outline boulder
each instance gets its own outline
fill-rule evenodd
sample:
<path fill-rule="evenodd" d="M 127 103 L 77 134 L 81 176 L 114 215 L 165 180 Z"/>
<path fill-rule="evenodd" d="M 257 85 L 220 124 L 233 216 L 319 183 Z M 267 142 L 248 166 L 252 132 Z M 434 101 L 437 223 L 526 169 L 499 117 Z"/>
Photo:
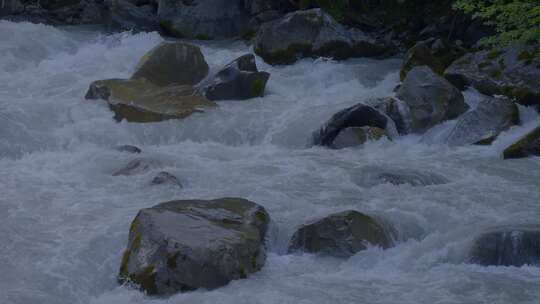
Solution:
<path fill-rule="evenodd" d="M 533 56 L 534 52 L 532 48 L 526 47 L 513 46 L 505 48 L 501 50 L 486 50 L 468 54 L 457 60 L 446 70 L 444 75 L 448 80 L 461 89 L 471 86 L 484 94 L 492 96 L 497 95 L 504 95 L 515 99 L 520 103 L 526 105 L 540 105 L 540 59 Z"/>
<path fill-rule="evenodd" d="M 209 67 L 199 47 L 181 42 L 163 42 L 150 51 L 140 60 L 131 79 L 143 79 L 154 84 L 159 86 L 174 85 L 195 85 L 205 78 L 208 74 Z"/>
<path fill-rule="evenodd" d="M 389 97 L 369 99 L 365 103 L 374 107 L 381 112 L 385 114 L 393 120 L 395 124 L 397 130 L 400 135 L 405 135 L 411 132 L 412 122 L 412 118 L 410 112 L 409 106 L 403 101 L 395 98 Z"/>
<path fill-rule="evenodd" d="M 335 147 L 334 142 L 341 132 L 348 128 L 371 127 L 384 130 L 384 134 L 388 136 L 391 139 L 397 136 L 397 133 L 394 122 L 387 116 L 376 109 L 362 103 L 356 105 L 345 109 L 335 114 L 317 131 L 313 135 L 313 145 L 318 145 L 331 147 Z"/>
<path fill-rule="evenodd" d="M 413 67 L 420 66 L 428 66 L 437 74 L 442 75 L 447 67 L 455 60 L 462 56 L 465 52 L 463 48 L 451 44 L 440 39 L 429 39 L 429 40 L 418 42 L 411 48 L 410 48 L 406 54 L 400 70 L 400 79 L 403 81 L 407 74 Z"/>
<path fill-rule="evenodd" d="M 257 33 L 254 44 L 255 52 L 270 64 L 290 64 L 295 62 L 298 58 L 324 56 L 340 60 L 352 57 L 368 57 L 381 56 L 389 52 L 389 47 L 383 43 L 376 40 L 360 30 L 356 29 L 348 30 L 319 8 L 307 10 L 292 12 L 279 19 L 263 24 Z"/>
<path fill-rule="evenodd" d="M 159 87 L 143 80 L 133 80 L 109 79 L 96 81 L 92 83 L 86 95 L 86 99 L 102 99 L 107 101 L 110 108 L 115 114 L 115 119 L 118 121 L 125 119 L 130 122 L 155 122 L 170 119 L 175 119 L 184 118 L 196 112 L 203 112 L 202 108 L 217 106 L 216 104 L 202 96 L 195 96 L 193 87 L 185 85 L 181 85 L 164 87 Z"/>
<path fill-rule="evenodd" d="M 159 24 L 155 10 L 151 5 L 147 5 L 137 6 L 135 1 L 125 0 L 107 0 L 107 4 L 109 11 L 109 24 L 114 28 L 122 30 L 153 31 L 159 30 Z"/>
<path fill-rule="evenodd" d="M 142 158 L 138 158 L 131 161 L 124 166 L 120 169 L 116 171 L 111 175 L 116 176 L 128 176 L 142 174 L 152 169 L 157 168 L 161 166 L 161 164 L 158 160 Z"/>
<path fill-rule="evenodd" d="M 379 246 L 385 249 L 390 247 L 394 244 L 392 238 L 383 226 L 371 217 L 357 211 L 351 210 L 333 214 L 323 218 L 302 225 L 294 234 L 290 240 L 288 250 L 289 252 L 302 251 L 338 257 L 349 257 L 360 251 L 367 249 L 368 245 L 375 246 Z"/>
<path fill-rule="evenodd" d="M 167 184 L 176 186 L 180 188 L 184 188 L 181 182 L 179 181 L 177 177 L 172 174 L 165 171 L 161 171 L 163 172 L 160 172 L 155 176 L 151 182 L 152 185 L 160 185 Z"/>
<path fill-rule="evenodd" d="M 141 149 L 135 146 L 131 145 L 120 145 L 122 146 L 117 146 L 115 149 L 120 152 L 125 152 L 130 153 L 139 154 L 143 151 Z"/>
<path fill-rule="evenodd" d="M 18 0 L 4 0 L 0 2 L 0 17 L 20 13 L 24 11 L 24 5 Z"/>
<path fill-rule="evenodd" d="M 243 35 L 248 31 L 249 13 L 244 7 L 243 1 L 219 0 L 190 0 L 186 1 L 168 0 L 159 0 L 159 5 L 157 14 L 162 28 L 168 33 L 174 36 L 182 38 L 208 39 L 229 38 Z"/>
<path fill-rule="evenodd" d="M 380 139 L 386 136 L 386 131 L 383 129 L 375 127 L 348 127 L 339 132 L 338 136 L 334 139 L 333 143 L 333 147 L 337 149 L 352 147 L 358 146 L 364 144 L 369 141 L 375 141 Z"/>
<path fill-rule="evenodd" d="M 236 59 L 227 65 L 214 75 L 201 84 L 199 92 L 211 100 L 229 100 L 233 99 L 240 100 L 263 96 L 267 82 L 270 76 L 268 72 L 259 72 L 257 68 L 254 55 L 250 54 L 246 54 Z"/>
<path fill-rule="evenodd" d="M 511 101 L 505 98 L 493 98 L 489 97 L 484 99 L 478 104 L 477 108 L 464 114 L 458 118 L 456 125 L 451 130 L 447 139 L 447 143 L 452 146 L 456 146 L 474 144 L 489 144 L 496 139 L 499 134 L 514 125 L 519 124 L 519 111 L 516 105 Z"/>
<path fill-rule="evenodd" d="M 365 166 L 357 170 L 355 170 L 351 176 L 354 183 L 363 187 L 371 187 L 382 184 L 405 185 L 409 185 L 415 187 L 446 184 L 450 181 L 443 176 L 429 171 L 422 170 L 397 168 L 386 166 Z"/>
<path fill-rule="evenodd" d="M 540 126 L 538 127 L 521 138 L 516 142 L 508 147 L 504 150 L 503 155 L 504 159 L 521 158 L 532 156 L 540 156 Z"/>
<path fill-rule="evenodd" d="M 415 133 L 422 133 L 435 125 L 447 120 L 454 119 L 467 111 L 470 107 L 464 102 L 464 97 L 459 90 L 446 80 L 433 72 L 429 67 L 425 66 L 414 67 L 407 75 L 401 86 L 398 90 L 396 96 L 407 104 L 410 110 L 412 121 L 411 131 Z"/>
<path fill-rule="evenodd" d="M 162 203 L 150 208 L 140 210 L 131 225 L 127 247 L 122 260 L 119 275 L 119 282 L 132 282 L 151 295 L 165 295 L 202 288 L 213 289 L 226 285 L 232 280 L 244 278 L 262 268 L 265 262 L 266 254 L 264 243 L 266 233 L 270 218 L 264 208 L 250 201 L 239 198 L 224 198 L 213 200 L 181 200 Z"/>
<path fill-rule="evenodd" d="M 488 266 L 490 265 L 499 266 L 509 266 L 540 265 L 540 228 L 537 226 L 519 226 L 517 227 L 511 227 L 497 228 L 483 234 L 476 239 L 470 254 L 470 259 L 472 263 Z"/>

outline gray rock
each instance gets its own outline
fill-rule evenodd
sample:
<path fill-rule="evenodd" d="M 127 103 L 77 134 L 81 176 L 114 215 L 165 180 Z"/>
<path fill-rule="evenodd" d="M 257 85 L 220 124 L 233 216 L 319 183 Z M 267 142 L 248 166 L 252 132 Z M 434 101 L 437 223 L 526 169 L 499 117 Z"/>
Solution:
<path fill-rule="evenodd" d="M 428 129 L 444 121 L 456 118 L 467 111 L 469 107 L 465 102 L 462 93 L 446 80 L 436 74 L 427 66 L 415 67 L 410 71 L 397 92 L 397 97 L 405 102 L 409 107 L 412 119 L 412 132 L 417 133 L 423 133 Z"/>
<path fill-rule="evenodd" d="M 292 12 L 277 20 L 272 21 L 262 25 L 257 34 L 254 44 L 255 52 L 270 64 L 287 64 L 294 63 L 298 58 L 324 56 L 339 60 L 354 57 L 368 57 L 381 56 L 389 51 L 389 46 L 371 37 L 367 34 L 357 29 L 348 30 L 319 8 L 307 10 Z"/>
<path fill-rule="evenodd" d="M 373 127 L 385 130 L 385 134 L 391 139 L 397 136 L 397 131 L 394 122 L 384 114 L 373 107 L 360 103 L 359 104 L 343 110 L 335 114 L 317 131 L 313 134 L 312 145 L 319 145 L 323 146 L 334 147 L 334 142 L 342 130 L 353 127 Z"/>
<path fill-rule="evenodd" d="M 249 15 L 248 11 L 244 8 L 244 4 L 242 0 L 189 0 L 185 1 L 169 0 L 159 0 L 158 15 L 159 20 L 163 28 L 170 34 L 177 37 L 185 38 L 206 39 L 229 38 L 243 35 L 248 31 Z"/>
<path fill-rule="evenodd" d="M 389 183 L 395 185 L 403 185 L 407 184 L 414 187 L 446 184 L 450 181 L 443 176 L 432 172 L 413 169 L 407 169 L 382 166 L 366 166 L 352 173 L 352 179 L 354 183 L 364 187 L 372 187 L 381 184 Z"/>
<path fill-rule="evenodd" d="M 429 39 L 427 40 L 418 42 L 413 47 L 409 49 L 405 56 L 400 72 L 400 77 L 402 81 L 411 69 L 417 66 L 428 66 L 437 74 L 442 75 L 447 67 L 455 60 L 462 56 L 465 52 L 463 48 L 457 46 L 444 41 L 440 39 Z"/>
<path fill-rule="evenodd" d="M 522 158 L 530 156 L 540 156 L 540 126 L 539 126 L 521 138 L 515 143 L 510 146 L 504 150 L 503 155 L 504 159 Z"/>
<path fill-rule="evenodd" d="M 302 251 L 340 257 L 349 257 L 367 248 L 368 244 L 372 246 L 379 246 L 385 249 L 391 247 L 393 243 L 392 237 L 382 225 L 369 216 L 353 210 L 333 214 L 321 219 L 306 224 L 300 227 L 293 235 L 289 243 L 289 252 Z"/>
<path fill-rule="evenodd" d="M 115 148 L 117 151 L 130 153 L 139 154 L 143 151 L 139 148 L 135 146 L 131 145 L 120 145 L 122 146 L 118 146 Z"/>
<path fill-rule="evenodd" d="M 161 171 L 163 172 L 159 172 L 157 176 L 152 179 L 151 184 L 154 185 L 159 185 L 168 184 L 176 186 L 180 188 L 183 188 L 183 186 L 176 176 L 172 175 L 172 174 L 165 171 Z"/>
<path fill-rule="evenodd" d="M 502 50 L 482 51 L 474 53 L 470 53 L 455 61 L 445 72 L 445 76 L 448 80 L 461 89 L 470 86 L 475 88 L 482 93 L 490 96 L 499 95 L 504 95 L 515 99 L 520 103 L 526 105 L 540 105 L 540 59 L 534 57 L 532 47 L 526 47 L 512 46 Z"/>
<path fill-rule="evenodd" d="M 142 158 L 138 158 L 131 161 L 124 166 L 120 169 L 116 171 L 111 175 L 116 176 L 128 176 L 142 174 L 152 169 L 157 168 L 161 166 L 161 162 L 151 159 Z"/>
<path fill-rule="evenodd" d="M 132 282 L 151 295 L 166 295 L 200 288 L 213 289 L 226 285 L 232 280 L 244 278 L 262 268 L 266 257 L 264 241 L 270 218 L 264 208 L 248 200 L 237 198 L 223 198 L 214 200 L 186 200 L 166 202 L 150 208 L 140 210 L 131 225 L 128 245 L 123 257 L 119 275 L 119 282 Z"/>
<path fill-rule="evenodd" d="M 375 127 L 349 127 L 340 131 L 338 135 L 333 142 L 333 148 L 339 149 L 358 146 L 364 144 L 369 141 L 375 141 L 380 139 L 386 136 L 386 130 Z"/>
<path fill-rule="evenodd" d="M 24 9 L 24 5 L 18 0 L 4 0 L 0 1 L 0 17 L 15 14 L 21 13 Z"/>
<path fill-rule="evenodd" d="M 211 100 L 231 100 L 233 99 L 240 100 L 263 96 L 267 82 L 270 76 L 268 72 L 259 72 L 256 65 L 255 58 L 252 54 L 246 54 L 234 60 L 214 75 L 201 84 L 199 92 Z"/>
<path fill-rule="evenodd" d="M 122 30 L 153 31 L 159 30 L 159 23 L 153 7 L 149 5 L 137 6 L 134 1 L 124 0 L 107 0 L 107 5 L 109 9 L 109 18 L 110 25 L 114 28 Z"/>
<path fill-rule="evenodd" d="M 244 0 L 244 6 L 248 11 L 252 15 L 257 15 L 266 12 L 270 11 L 274 11 L 285 12 L 294 10 L 295 6 L 288 0 Z"/>
<path fill-rule="evenodd" d="M 452 146 L 466 145 L 471 144 L 489 144 L 496 139 L 499 134 L 514 125 L 519 124 L 519 112 L 517 106 L 512 102 L 505 98 L 494 98 L 488 97 L 480 102 L 476 109 L 468 112 L 459 117 L 456 124 L 451 130 L 447 139 L 447 143 Z"/>
<path fill-rule="evenodd" d="M 520 226 L 516 227 L 511 227 L 497 228 L 492 231 L 483 234 L 477 238 L 470 253 L 471 257 L 470 259 L 472 263 L 488 266 L 490 265 L 503 266 L 540 265 L 540 227 L 536 226 Z"/>
<path fill-rule="evenodd" d="M 389 97 L 384 98 L 368 99 L 365 103 L 374 107 L 381 112 L 385 114 L 393 120 L 395 124 L 397 130 L 400 135 L 405 135 L 411 132 L 412 124 L 412 119 L 409 107 L 404 101 L 395 98 Z"/>
<path fill-rule="evenodd" d="M 150 51 L 140 60 L 131 79 L 144 79 L 158 86 L 175 85 L 195 85 L 205 78 L 208 74 L 209 67 L 199 47 L 181 42 L 163 42 Z"/>

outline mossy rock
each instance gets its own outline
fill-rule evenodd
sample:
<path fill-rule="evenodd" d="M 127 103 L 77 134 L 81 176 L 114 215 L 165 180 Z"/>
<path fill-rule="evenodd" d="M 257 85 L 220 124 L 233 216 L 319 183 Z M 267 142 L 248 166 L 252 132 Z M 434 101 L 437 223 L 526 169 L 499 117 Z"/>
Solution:
<path fill-rule="evenodd" d="M 540 127 L 538 127 L 532 131 L 504 150 L 503 155 L 504 159 L 523 158 L 530 156 L 540 156 Z"/>

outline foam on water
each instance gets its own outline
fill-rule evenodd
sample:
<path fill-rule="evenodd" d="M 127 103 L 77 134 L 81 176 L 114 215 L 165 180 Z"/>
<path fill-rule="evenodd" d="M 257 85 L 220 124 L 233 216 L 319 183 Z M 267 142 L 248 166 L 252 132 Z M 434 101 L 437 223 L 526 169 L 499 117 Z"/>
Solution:
<path fill-rule="evenodd" d="M 499 154 L 506 145 L 540 123 L 539 115 L 522 108 L 524 124 L 506 131 L 491 147 L 451 147 L 421 143 L 418 137 L 410 136 L 391 142 L 382 140 L 361 148 L 337 150 L 306 147 L 312 132 L 334 113 L 367 97 L 388 95 L 398 82 L 399 59 L 381 61 L 358 59 L 341 62 L 305 59 L 291 66 L 271 67 L 258 60 L 259 67 L 271 73 L 266 97 L 252 100 L 219 102 L 220 107 L 184 120 L 147 124 L 115 123 L 105 102 L 83 100 L 88 84 L 95 79 L 130 76 L 139 57 L 162 40 L 157 34 L 117 34 L 108 36 L 95 32 L 67 31 L 39 25 L 0 22 L 0 257 L 0 303 L 394 303 L 537 303 L 540 293 L 540 268 L 531 267 L 483 267 L 467 264 L 467 253 L 476 234 L 495 225 L 537 223 L 540 213 L 540 158 L 502 161 Z M 138 210 L 170 199 L 213 198 L 227 196 L 242 196 L 265 206 L 274 219 L 267 263 L 261 272 L 213 291 L 200 290 L 163 299 L 151 298 L 116 283 L 117 268 L 126 243 L 129 224 Z M 285 255 L 286 244 L 296 226 L 311 218 L 350 208 L 371 214 L 393 224 L 398 232 L 398 246 L 385 251 L 373 247 L 346 260 L 303 255 Z M 357 183 L 357 176 L 371 166 L 434 173 L 450 182 L 425 186 Z M 112 150 L 118 144 L 135 144 L 144 150 L 141 156 L 161 160 L 162 167 L 141 175 L 114 177 L 110 174 L 137 156 Z M 204 43 L 203 50 L 212 68 L 217 67 L 251 50 L 240 41 L 226 44 Z M 186 188 L 150 187 L 152 176 L 164 169 L 178 176 Z M 476 92 L 467 92 L 467 100 L 473 104 Z"/>

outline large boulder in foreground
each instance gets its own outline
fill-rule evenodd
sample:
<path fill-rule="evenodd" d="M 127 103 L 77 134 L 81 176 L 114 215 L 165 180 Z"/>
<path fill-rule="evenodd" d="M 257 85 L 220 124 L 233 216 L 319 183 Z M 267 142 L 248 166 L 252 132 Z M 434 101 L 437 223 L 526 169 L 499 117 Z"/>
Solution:
<path fill-rule="evenodd" d="M 336 139 L 340 136 L 340 133 L 345 132 L 354 134 L 359 132 L 359 128 L 366 127 L 371 127 L 373 132 L 382 133 L 391 139 L 392 139 L 398 135 L 394 122 L 387 116 L 373 107 L 360 103 L 356 105 L 345 109 L 335 114 L 317 131 L 313 135 L 312 144 L 317 145 L 338 148 L 335 144 Z M 372 128 L 376 128 L 384 132 L 378 131 Z M 367 133 L 372 131 L 366 130 Z"/>
<path fill-rule="evenodd" d="M 540 227 L 534 227 L 522 226 L 520 227 L 512 227 L 496 229 L 492 231 L 483 234 L 476 239 L 470 254 L 471 262 L 482 265 L 509 266 L 540 265 Z"/>
<path fill-rule="evenodd" d="M 482 100 L 475 109 L 464 114 L 458 118 L 456 125 L 452 128 L 446 141 L 449 145 L 454 146 L 474 144 L 491 144 L 501 132 L 506 130 L 512 126 L 519 123 L 519 111 L 516 105 L 511 101 L 505 98 L 493 98 L 489 97 Z"/>
<path fill-rule="evenodd" d="M 520 103 L 526 105 L 540 105 L 540 59 L 534 57 L 534 51 L 526 47 L 515 47 L 508 47 L 502 50 L 481 51 L 474 53 L 470 53 L 455 61 L 445 72 L 445 76 L 448 80 L 461 89 L 471 86 L 484 94 L 492 96 L 497 95 L 504 95 L 515 99 Z"/>
<path fill-rule="evenodd" d="M 349 257 L 367 248 L 368 244 L 372 246 L 379 246 L 386 249 L 392 246 L 393 242 L 391 237 L 383 226 L 369 216 L 357 211 L 352 210 L 333 214 L 321 219 L 306 224 L 300 227 L 294 234 L 289 243 L 289 252 L 302 251 L 340 257 Z"/>
<path fill-rule="evenodd" d="M 354 57 L 367 57 L 380 56 L 390 51 L 387 46 L 357 29 L 348 30 L 321 9 L 312 9 L 308 10 L 292 12 L 279 19 L 263 24 L 259 30 L 255 39 L 254 46 L 255 52 L 270 64 L 290 64 L 295 62 L 298 58 L 324 56 L 339 60 Z"/>
<path fill-rule="evenodd" d="M 211 100 L 241 100 L 264 96 L 265 86 L 271 74 L 258 71 L 254 55 L 250 54 L 246 54 L 236 59 L 227 65 L 214 75 L 200 85 L 200 92 Z"/>
<path fill-rule="evenodd" d="M 176 86 L 159 87 L 143 80 L 133 80 L 110 79 L 96 81 L 92 83 L 86 95 L 86 99 L 102 99 L 107 101 L 110 108 L 115 114 L 115 119 L 118 121 L 125 119 L 130 122 L 155 122 L 170 119 L 184 118 L 196 112 L 202 112 L 203 108 L 216 106 L 216 104 L 202 96 L 195 96 L 193 87 L 184 85 Z"/>
<path fill-rule="evenodd" d="M 540 156 L 540 126 L 524 136 L 515 143 L 510 146 L 504 150 L 503 155 L 504 159 L 521 158 L 532 156 Z"/>
<path fill-rule="evenodd" d="M 464 97 L 459 90 L 446 80 L 435 73 L 428 66 L 420 66 L 412 69 L 407 75 L 396 95 L 400 99 L 404 101 L 409 107 L 412 120 L 412 124 L 411 128 L 413 133 L 423 133 L 428 129 L 446 120 L 454 119 L 467 111 L 470 107 L 464 102 Z"/>
<path fill-rule="evenodd" d="M 244 34 L 248 31 L 249 17 L 249 13 L 244 7 L 243 1 L 219 0 L 192 0 L 188 1 L 166 0 L 159 0 L 158 12 L 157 13 L 161 26 L 171 35 L 182 38 L 206 39 L 229 38 L 240 36 Z"/>
<path fill-rule="evenodd" d="M 177 85 L 194 85 L 198 83 L 208 75 L 209 67 L 199 47 L 181 42 L 162 42 L 147 53 L 143 57 L 138 64 L 131 79 L 143 79 L 158 86 Z"/>
<path fill-rule="evenodd" d="M 244 278 L 261 269 L 264 264 L 266 255 L 264 241 L 270 218 L 264 208 L 248 200 L 237 198 L 223 198 L 214 200 L 184 200 L 167 202 L 139 211 L 130 228 L 128 245 L 123 257 L 119 275 L 120 282 L 132 282 L 151 295 L 165 295 L 202 288 L 212 289 L 226 285 L 232 280 Z"/>

